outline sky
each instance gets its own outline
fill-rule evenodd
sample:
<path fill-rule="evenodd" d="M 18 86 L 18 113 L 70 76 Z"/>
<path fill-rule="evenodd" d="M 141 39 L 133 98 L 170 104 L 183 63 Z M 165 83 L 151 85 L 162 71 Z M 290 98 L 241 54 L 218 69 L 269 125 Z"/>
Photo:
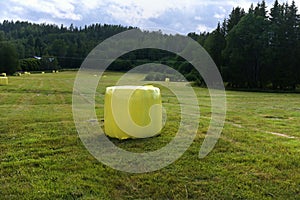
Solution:
<path fill-rule="evenodd" d="M 218 22 L 221 22 L 228 17 L 233 7 L 239 6 L 243 8 L 247 11 L 251 4 L 256 5 L 259 0 L 0 0 L 0 21 L 7 20 L 11 20 L 28 21 L 36 23 L 40 23 L 55 24 L 59 25 L 63 24 L 68 27 L 71 23 L 78 27 L 95 23 L 108 24 L 112 24 L 137 27 L 150 30 L 162 30 L 168 32 L 174 32 L 182 34 L 186 34 L 190 32 L 196 32 L 213 31 L 216 27 Z M 266 0 L 268 9 L 271 7 L 275 0 Z M 298 7 L 300 10 L 300 0 L 295 0 Z"/>

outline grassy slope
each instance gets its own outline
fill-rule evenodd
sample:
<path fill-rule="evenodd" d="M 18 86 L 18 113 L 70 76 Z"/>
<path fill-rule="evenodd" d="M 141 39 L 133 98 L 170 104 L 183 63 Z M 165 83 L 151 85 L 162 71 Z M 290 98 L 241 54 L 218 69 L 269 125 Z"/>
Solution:
<path fill-rule="evenodd" d="M 40 74 L 18 77 L 9 77 L 9 86 L 0 86 L 0 199 L 78 199 L 196 199 L 258 199 L 285 198 L 292 199 L 300 198 L 300 94 L 274 94 L 235 92 L 227 92 L 228 104 L 227 122 L 224 128 L 223 133 L 214 150 L 205 159 L 198 159 L 198 152 L 206 132 L 208 123 L 210 101 L 207 90 L 197 88 L 202 116 L 200 123 L 199 132 L 194 142 L 181 158 L 171 165 L 159 171 L 143 174 L 132 174 L 116 171 L 100 163 L 89 154 L 78 137 L 72 117 L 72 90 L 75 72 L 66 72 L 57 74 Z M 178 118 L 176 113 L 167 112 L 169 121 L 161 136 L 145 140 L 112 141 L 117 145 L 132 151 L 147 151 L 157 149 L 169 142 L 176 130 Z M 177 110 L 176 100 L 169 91 L 163 89 L 163 101 L 167 109 Z M 109 73 L 103 81 L 104 85 L 111 85 L 121 74 Z M 97 111 L 100 119 L 103 115 L 101 98 L 97 98 Z M 282 133 L 297 138 L 288 138 L 271 134 L 271 132 Z M 103 93 L 104 89 L 99 87 L 99 94 Z"/>

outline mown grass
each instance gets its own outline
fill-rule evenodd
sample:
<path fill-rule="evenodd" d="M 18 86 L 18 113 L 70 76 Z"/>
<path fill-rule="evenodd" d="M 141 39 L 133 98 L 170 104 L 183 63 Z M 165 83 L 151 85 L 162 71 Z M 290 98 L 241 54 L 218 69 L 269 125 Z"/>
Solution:
<path fill-rule="evenodd" d="M 203 159 L 198 159 L 198 153 L 208 127 L 210 114 L 210 100 L 207 89 L 195 88 L 198 95 L 201 112 L 201 117 L 197 136 L 193 143 L 183 156 L 174 163 L 158 171 L 142 174 L 131 174 L 114 170 L 104 165 L 91 156 L 79 139 L 72 117 L 72 90 L 76 72 L 64 72 L 57 74 L 33 74 L 29 76 L 15 77 L 9 77 L 9 86 L 0 86 L 0 199 L 300 199 L 300 94 L 281 94 L 242 92 L 227 91 L 227 118 L 222 135 L 212 152 Z M 172 138 L 177 130 L 179 117 L 177 101 L 172 93 L 166 89 L 162 87 L 163 102 L 168 112 L 168 121 L 161 135 L 150 139 L 118 141 L 112 140 L 115 144 L 125 149 L 137 152 L 155 150 L 167 144 Z M 103 96 L 105 86 L 111 85 L 123 75 L 119 73 L 107 73 L 97 92 L 96 107 L 99 120 L 103 119 Z M 274 132 L 292 136 L 292 138 L 270 134 Z"/>

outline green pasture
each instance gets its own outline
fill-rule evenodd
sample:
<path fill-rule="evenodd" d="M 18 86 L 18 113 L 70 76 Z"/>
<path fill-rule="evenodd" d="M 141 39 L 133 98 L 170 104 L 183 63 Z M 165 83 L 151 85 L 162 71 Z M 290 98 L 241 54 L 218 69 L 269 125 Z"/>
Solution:
<path fill-rule="evenodd" d="M 262 93 L 227 91 L 227 113 L 226 122 L 221 136 L 212 152 L 206 158 L 198 159 L 198 153 L 207 131 L 210 117 L 210 99 L 207 88 L 194 88 L 198 96 L 201 114 L 198 133 L 193 143 L 180 159 L 168 166 L 158 171 L 142 174 L 132 174 L 115 170 L 101 163 L 90 154 L 80 140 L 75 127 L 72 114 L 72 93 L 76 72 L 62 72 L 58 73 L 34 74 L 17 77 L 9 77 L 9 85 L 0 87 L 0 199 L 181 199 L 300 199 L 300 94 Z M 142 152 L 151 151 L 161 148 L 169 142 L 177 131 L 180 119 L 178 102 L 173 93 L 162 87 L 162 96 L 163 104 L 167 111 L 168 121 L 160 136 L 147 139 L 118 141 L 111 139 L 117 146 L 133 152 Z M 102 79 L 96 94 L 96 108 L 99 121 L 103 120 L 103 96 L 106 86 L 112 85 L 121 77 L 121 73 L 108 72 Z M 92 73 L 90 78 L 96 78 Z"/>

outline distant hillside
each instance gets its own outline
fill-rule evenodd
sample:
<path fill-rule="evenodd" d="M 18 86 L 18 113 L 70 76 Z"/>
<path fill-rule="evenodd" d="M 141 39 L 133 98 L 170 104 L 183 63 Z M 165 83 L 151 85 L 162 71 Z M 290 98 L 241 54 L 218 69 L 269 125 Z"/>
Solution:
<path fill-rule="evenodd" d="M 134 27 L 126 27 L 118 25 L 94 24 L 83 27 L 75 27 L 72 25 L 69 27 L 60 26 L 49 24 L 36 24 L 28 22 L 12 21 L 5 21 L 0 24 L 0 41 L 8 41 L 13 44 L 16 48 L 19 59 L 47 56 L 52 56 L 58 59 L 59 67 L 66 68 L 79 68 L 81 63 L 88 53 L 98 44 L 105 39 L 111 36 L 126 30 L 132 29 Z"/>

